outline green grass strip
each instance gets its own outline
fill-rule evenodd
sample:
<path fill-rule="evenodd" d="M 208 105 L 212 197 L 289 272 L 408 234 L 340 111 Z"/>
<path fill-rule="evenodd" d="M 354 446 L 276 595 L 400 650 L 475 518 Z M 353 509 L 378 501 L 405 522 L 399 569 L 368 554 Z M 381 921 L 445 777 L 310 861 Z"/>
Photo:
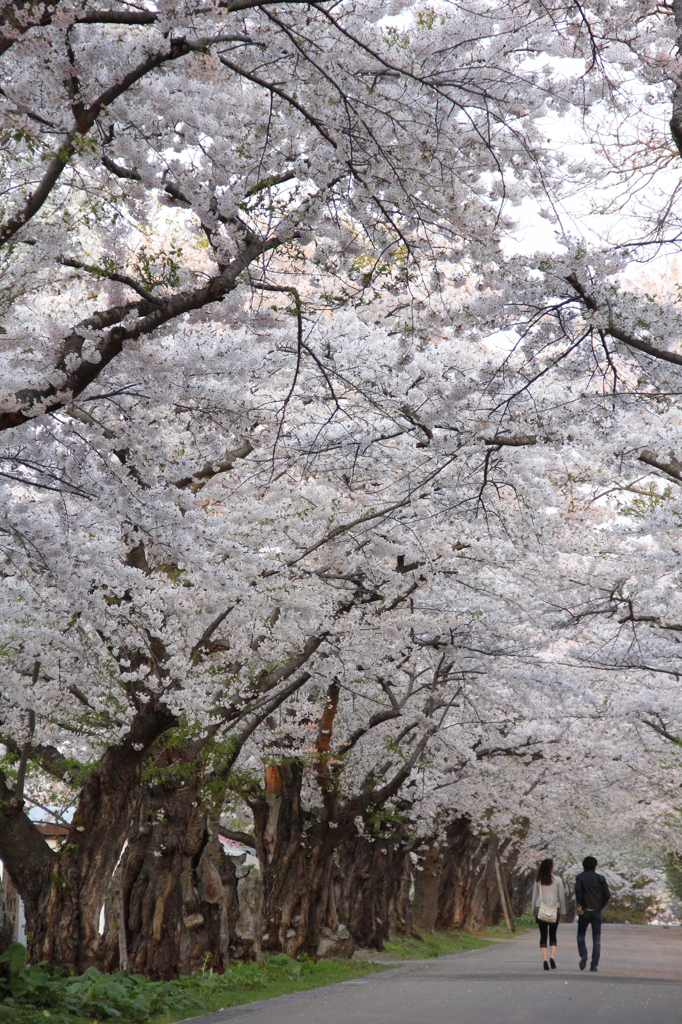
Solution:
<path fill-rule="evenodd" d="M 309 959 L 295 960 L 283 954 L 267 958 L 264 966 L 253 963 L 232 963 L 221 975 L 207 970 L 168 982 L 153 982 L 142 976 L 119 972 L 107 976 L 91 968 L 82 975 L 73 976 L 44 964 L 23 966 L 16 959 L 9 982 L 0 982 L 0 1024 L 90 1024 L 116 1021 L 120 1024 L 164 1024 L 242 1004 L 353 979 L 385 969 L 379 965 L 353 961 L 328 959 L 317 962 Z"/>
<path fill-rule="evenodd" d="M 466 952 L 471 950 L 484 948 L 493 944 L 482 938 L 464 932 L 452 931 L 436 931 L 432 934 L 426 935 L 421 939 L 394 937 L 385 943 L 385 953 L 393 957 L 406 960 L 431 958 L 454 953 Z"/>
<path fill-rule="evenodd" d="M 123 1024 L 167 1024 L 209 1012 L 350 980 L 386 969 L 386 965 L 365 961 L 325 959 L 317 962 L 307 958 L 295 960 L 283 954 L 267 957 L 264 965 L 234 962 L 221 974 L 206 970 L 168 982 L 156 982 L 124 971 L 105 976 L 92 968 L 79 977 L 43 964 L 25 966 L 23 960 L 24 949 L 16 944 L 1 958 L 11 966 L 10 981 L 0 981 L 0 1024 L 104 1024 L 113 1021 Z M 484 948 L 492 944 L 487 937 L 509 937 L 503 927 L 487 929 L 478 935 L 457 931 L 438 931 L 419 939 L 395 937 L 386 942 L 384 955 L 396 961 L 423 959 Z M 531 918 L 516 922 L 520 934 L 535 925 Z"/>

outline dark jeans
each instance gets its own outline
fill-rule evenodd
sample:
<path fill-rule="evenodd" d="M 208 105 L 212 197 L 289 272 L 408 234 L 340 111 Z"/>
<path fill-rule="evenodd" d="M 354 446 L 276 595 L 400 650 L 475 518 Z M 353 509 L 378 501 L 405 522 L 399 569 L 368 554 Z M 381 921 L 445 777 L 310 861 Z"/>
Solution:
<path fill-rule="evenodd" d="M 578 917 L 578 925 L 577 940 L 580 957 L 586 959 L 588 955 L 585 937 L 588 926 L 591 925 L 592 929 L 592 953 L 591 966 L 597 967 L 600 959 L 600 950 L 602 919 L 601 912 L 590 910 L 585 910 Z"/>
<path fill-rule="evenodd" d="M 549 934 L 549 946 L 557 946 L 557 934 L 558 920 L 555 922 L 546 922 L 536 919 L 540 930 L 540 947 L 545 949 L 548 945 L 548 932 Z"/>

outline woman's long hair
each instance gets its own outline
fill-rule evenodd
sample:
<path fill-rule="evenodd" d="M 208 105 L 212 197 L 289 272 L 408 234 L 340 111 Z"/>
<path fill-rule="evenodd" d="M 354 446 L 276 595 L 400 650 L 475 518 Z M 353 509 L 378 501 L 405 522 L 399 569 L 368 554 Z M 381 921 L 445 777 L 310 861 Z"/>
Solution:
<path fill-rule="evenodd" d="M 548 886 L 552 884 L 552 878 L 553 860 L 549 858 L 542 860 L 539 866 L 536 878 L 540 884 Z"/>

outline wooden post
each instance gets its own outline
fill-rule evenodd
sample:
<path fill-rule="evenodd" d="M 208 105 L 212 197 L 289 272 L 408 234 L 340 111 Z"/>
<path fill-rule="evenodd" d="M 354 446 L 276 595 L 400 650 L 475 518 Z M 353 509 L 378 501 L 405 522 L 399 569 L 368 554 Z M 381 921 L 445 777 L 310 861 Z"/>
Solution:
<path fill-rule="evenodd" d="M 506 925 L 509 932 L 512 933 L 516 932 L 515 924 L 507 890 L 503 880 L 499 860 L 496 852 L 494 858 L 494 864 L 503 911 Z"/>

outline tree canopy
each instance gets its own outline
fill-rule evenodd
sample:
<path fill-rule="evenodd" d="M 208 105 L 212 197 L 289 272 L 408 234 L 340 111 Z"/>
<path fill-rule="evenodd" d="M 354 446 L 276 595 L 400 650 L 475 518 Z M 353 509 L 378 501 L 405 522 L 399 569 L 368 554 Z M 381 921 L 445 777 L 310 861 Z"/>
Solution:
<path fill-rule="evenodd" d="M 680 853 L 679 505 L 682 474 L 679 401 L 678 182 L 682 12 L 646 3 L 375 2 L 108 3 L 86 0 L 46 5 L 27 1 L 0 5 L 0 321 L 0 743 L 0 852 L 36 925 L 33 955 L 86 966 L 110 955 L 117 894 L 149 833 L 162 860 L 159 809 L 199 820 L 253 841 L 262 861 L 283 865 L 290 822 L 318 875 L 331 878 L 352 843 L 400 837 L 414 851 L 439 839 L 456 818 L 524 844 L 530 855 L 597 834 L 618 853 L 643 837 L 662 855 Z M 308 909 L 266 885 L 263 940 L 297 952 L 309 940 L 311 907 L 332 904 L 316 890 Z M 71 829 L 61 852 L 51 850 L 30 822 L 31 807 L 54 814 Z M 117 964 L 134 958 L 132 909 Z M 177 968 L 145 960 L 141 968 L 168 974 Z"/>

